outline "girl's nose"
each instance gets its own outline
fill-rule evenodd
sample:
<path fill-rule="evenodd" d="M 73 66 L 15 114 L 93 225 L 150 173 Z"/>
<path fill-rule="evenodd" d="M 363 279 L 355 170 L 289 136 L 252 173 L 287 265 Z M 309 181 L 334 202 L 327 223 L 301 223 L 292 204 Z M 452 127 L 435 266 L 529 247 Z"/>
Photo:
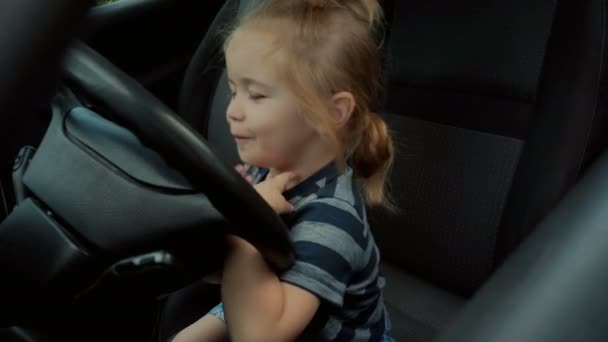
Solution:
<path fill-rule="evenodd" d="M 228 121 L 242 121 L 246 118 L 245 117 L 244 111 L 241 106 L 238 105 L 238 101 L 235 101 L 235 99 L 232 99 L 229 104 L 229 105 L 227 109 L 227 117 Z"/>

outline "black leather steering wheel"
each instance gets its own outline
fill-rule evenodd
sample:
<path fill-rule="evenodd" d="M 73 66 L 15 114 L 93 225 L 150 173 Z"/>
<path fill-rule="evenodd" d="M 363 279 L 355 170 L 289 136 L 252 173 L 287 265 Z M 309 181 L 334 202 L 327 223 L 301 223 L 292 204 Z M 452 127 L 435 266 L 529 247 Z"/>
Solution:
<path fill-rule="evenodd" d="M 255 246 L 274 269 L 282 270 L 290 266 L 293 260 L 293 251 L 286 226 L 283 222 L 249 184 L 230 166 L 225 164 L 209 147 L 205 139 L 187 123 L 137 82 L 98 53 L 83 43 L 77 41 L 67 52 L 62 67 L 64 76 L 71 88 L 75 88 L 106 108 L 123 124 L 174 166 L 187 178 L 194 188 L 203 192 L 214 206 L 232 225 L 232 232 L 244 238 Z M 78 231 L 80 227 L 73 227 Z"/>

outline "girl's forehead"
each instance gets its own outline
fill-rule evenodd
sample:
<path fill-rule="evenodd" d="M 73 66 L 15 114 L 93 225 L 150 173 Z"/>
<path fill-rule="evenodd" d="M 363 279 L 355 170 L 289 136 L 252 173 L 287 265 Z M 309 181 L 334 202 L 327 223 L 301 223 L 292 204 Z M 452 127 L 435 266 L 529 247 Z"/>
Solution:
<path fill-rule="evenodd" d="M 258 25 L 249 25 L 235 30 L 227 44 L 226 51 L 227 54 L 237 52 L 263 55 L 272 53 L 277 51 L 279 46 L 277 34 Z"/>
<path fill-rule="evenodd" d="M 274 34 L 265 30 L 246 28 L 248 29 L 237 29 L 233 34 L 227 44 L 225 53 L 227 66 L 230 74 L 254 73 L 259 74 L 265 74 L 265 78 L 271 77 L 276 78 L 280 72 L 279 67 L 281 63 L 281 55 L 280 50 L 277 45 L 277 41 Z"/>

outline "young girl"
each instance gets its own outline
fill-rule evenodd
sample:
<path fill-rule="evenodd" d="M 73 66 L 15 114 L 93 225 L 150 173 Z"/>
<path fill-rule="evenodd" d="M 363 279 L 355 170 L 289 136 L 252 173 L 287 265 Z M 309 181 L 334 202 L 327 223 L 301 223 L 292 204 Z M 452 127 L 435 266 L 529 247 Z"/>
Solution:
<path fill-rule="evenodd" d="M 234 235 L 229 237 L 230 254 L 225 261 L 221 284 L 223 302 L 202 318 L 179 333 L 173 341 L 290 341 L 294 340 L 329 341 L 391 341 L 387 334 L 390 327 L 381 292 L 385 282 L 378 274 L 379 253 L 366 219 L 365 205 L 386 205 L 385 180 L 393 158 L 392 143 L 382 118 L 370 112 L 370 103 L 377 94 L 380 75 L 380 60 L 376 35 L 382 16 L 378 0 L 267 0 L 239 22 L 226 41 L 225 54 L 232 99 L 227 111 L 227 119 L 241 159 L 255 170 L 248 178 L 262 197 L 280 214 L 285 214 L 295 248 L 296 262 L 292 268 L 280 274 L 275 274 L 252 245 Z"/>

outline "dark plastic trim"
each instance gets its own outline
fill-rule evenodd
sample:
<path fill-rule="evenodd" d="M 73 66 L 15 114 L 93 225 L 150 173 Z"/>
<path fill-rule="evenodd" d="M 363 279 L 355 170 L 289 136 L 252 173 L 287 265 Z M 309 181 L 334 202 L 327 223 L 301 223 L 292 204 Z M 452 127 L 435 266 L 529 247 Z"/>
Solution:
<path fill-rule="evenodd" d="M 2 307 L 0 314 L 0 326 L 8 326 L 26 321 L 33 317 L 44 315 L 44 311 L 54 306 L 49 304 L 54 301 L 69 298 L 69 295 L 85 287 L 99 271 L 88 252 L 70 236 L 48 211 L 30 199 L 26 199 L 15 208 L 9 217 L 0 224 L 0 267 L 4 275 L 0 283 L 0 300 Z"/>

